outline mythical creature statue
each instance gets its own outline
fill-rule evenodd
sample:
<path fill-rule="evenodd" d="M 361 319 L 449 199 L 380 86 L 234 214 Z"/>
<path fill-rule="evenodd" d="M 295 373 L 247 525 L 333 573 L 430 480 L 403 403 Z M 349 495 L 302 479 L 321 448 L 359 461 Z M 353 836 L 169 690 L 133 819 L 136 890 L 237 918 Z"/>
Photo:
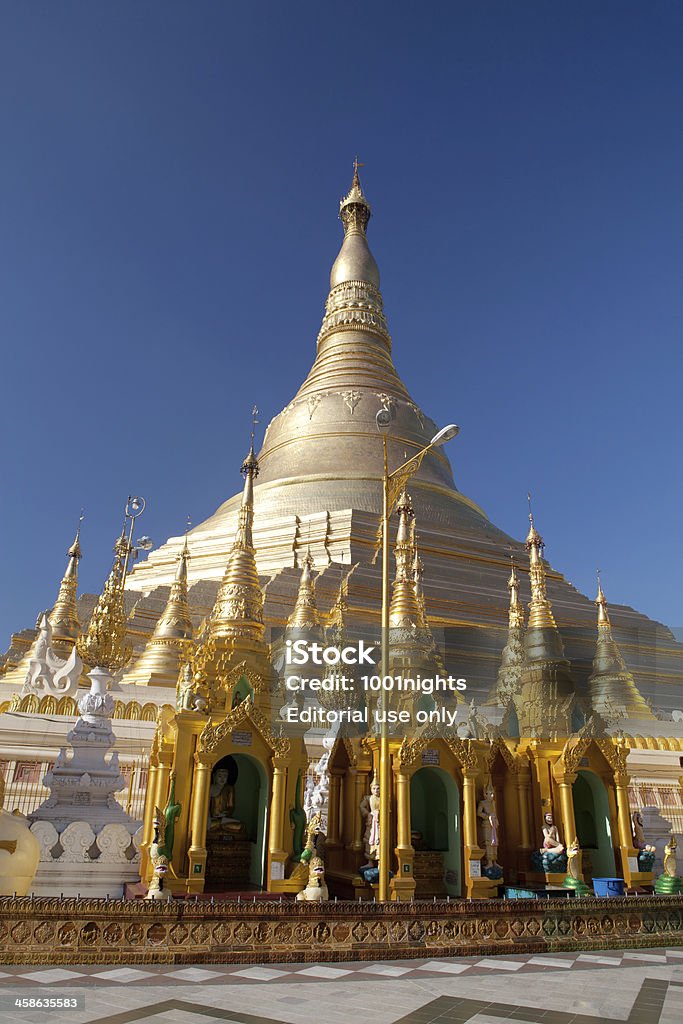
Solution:
<path fill-rule="evenodd" d="M 309 863 L 309 870 L 307 886 L 296 895 L 296 901 L 302 901 L 321 902 L 329 899 L 329 893 L 325 881 L 324 864 L 322 859 L 318 856 L 313 856 Z"/>
<path fill-rule="evenodd" d="M 492 782 L 488 779 L 484 788 L 484 794 L 477 807 L 477 815 L 480 821 L 485 853 L 486 867 L 492 867 L 497 865 L 497 858 L 499 837 L 498 833 L 499 823 L 496 809 L 495 792 Z"/>
<path fill-rule="evenodd" d="M 301 801 L 301 790 L 302 776 L 300 771 L 298 772 L 295 790 L 295 803 L 293 808 L 291 808 L 289 813 L 290 823 L 293 829 L 293 850 L 292 861 L 299 861 L 304 848 L 304 836 L 307 820 L 306 813 Z"/>
<path fill-rule="evenodd" d="M 150 848 L 150 860 L 153 866 L 153 876 L 146 898 L 150 900 L 163 901 L 169 901 L 173 899 L 171 891 L 164 888 L 164 877 L 169 869 L 173 851 L 175 823 L 181 811 L 181 805 L 175 802 L 175 773 L 171 777 L 170 791 L 166 808 L 163 813 L 159 807 L 155 807 L 154 824 L 154 838 Z"/>
<path fill-rule="evenodd" d="M 673 833 L 669 841 L 665 846 L 664 851 L 663 867 L 665 875 L 670 878 L 677 878 L 677 860 L 676 856 L 677 844 L 676 838 Z"/>

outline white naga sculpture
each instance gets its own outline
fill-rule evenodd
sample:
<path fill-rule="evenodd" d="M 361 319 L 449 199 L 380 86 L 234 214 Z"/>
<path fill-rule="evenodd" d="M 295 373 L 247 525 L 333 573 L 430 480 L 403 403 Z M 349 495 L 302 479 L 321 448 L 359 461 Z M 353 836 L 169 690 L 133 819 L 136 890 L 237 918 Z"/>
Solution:
<path fill-rule="evenodd" d="M 50 694 L 58 697 L 73 696 L 77 693 L 79 681 L 83 667 L 82 662 L 74 646 L 68 659 L 65 661 L 56 655 L 52 647 L 52 628 L 46 615 L 44 613 L 39 624 L 39 635 L 29 662 L 23 686 L 19 697 L 35 693 L 39 698 Z"/>

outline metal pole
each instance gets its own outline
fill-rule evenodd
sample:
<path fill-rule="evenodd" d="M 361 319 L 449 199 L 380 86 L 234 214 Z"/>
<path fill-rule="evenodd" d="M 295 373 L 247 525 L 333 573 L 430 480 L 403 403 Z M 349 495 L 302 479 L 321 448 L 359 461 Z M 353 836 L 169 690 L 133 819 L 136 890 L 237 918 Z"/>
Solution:
<path fill-rule="evenodd" d="M 391 807 L 391 769 L 386 714 L 381 724 L 380 743 L 380 762 L 379 863 L 378 896 L 380 901 L 387 901 L 389 897 Z M 381 670 L 382 681 L 389 675 L 389 489 L 387 437 L 383 434 L 383 451 L 384 461 L 383 484 L 382 559 L 382 625 Z M 387 701 L 386 693 L 381 690 L 382 700 L 382 710 L 386 713 Z"/>

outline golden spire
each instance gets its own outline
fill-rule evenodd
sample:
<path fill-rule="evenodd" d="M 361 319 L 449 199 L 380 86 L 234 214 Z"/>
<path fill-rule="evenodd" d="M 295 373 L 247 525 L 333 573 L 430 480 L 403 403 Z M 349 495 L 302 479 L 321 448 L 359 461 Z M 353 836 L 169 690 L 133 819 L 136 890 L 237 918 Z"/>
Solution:
<path fill-rule="evenodd" d="M 598 610 L 598 626 L 610 626 L 607 603 L 601 584 L 600 569 L 597 570 L 598 592 L 595 600 Z"/>
<path fill-rule="evenodd" d="M 49 616 L 49 622 L 53 632 L 53 646 L 58 654 L 67 656 L 78 637 L 80 627 L 78 618 L 77 607 L 78 562 L 82 556 L 80 544 L 80 524 L 83 518 L 81 514 L 75 538 L 67 553 L 69 560 L 59 588 L 57 599 Z"/>
<path fill-rule="evenodd" d="M 88 627 L 87 633 L 80 636 L 77 642 L 77 653 L 88 667 L 101 667 L 113 672 L 122 667 L 130 656 L 131 650 L 125 645 L 126 627 L 126 618 L 124 596 L 124 586 L 128 560 L 131 550 L 124 527 L 114 547 L 115 558 L 102 592 L 99 596 Z"/>
<path fill-rule="evenodd" d="M 189 554 L 186 534 L 184 546 L 179 557 L 177 570 L 164 611 L 158 620 L 152 635 L 140 657 L 125 677 L 125 682 L 152 685 L 176 686 L 180 668 L 189 655 L 193 639 L 193 626 L 188 602 L 187 565 Z"/>
<path fill-rule="evenodd" d="M 516 629 L 524 627 L 524 610 L 519 598 L 519 581 L 514 560 L 511 555 L 511 573 L 507 585 L 510 592 L 509 611 L 509 629 Z"/>
<path fill-rule="evenodd" d="M 398 500 L 396 510 L 399 516 L 399 523 L 394 551 L 396 564 L 396 571 L 389 614 L 390 628 L 419 628 L 421 616 L 415 589 L 415 583 L 413 575 L 413 549 L 411 524 L 415 514 L 409 494 L 404 490 Z"/>
<path fill-rule="evenodd" d="M 247 638 L 260 641 L 264 634 L 263 611 L 263 597 L 259 583 L 252 532 L 254 512 L 253 499 L 254 481 L 258 474 L 259 467 L 252 442 L 249 452 L 240 469 L 245 479 L 235 538 L 211 616 L 208 635 L 212 638 Z"/>
<path fill-rule="evenodd" d="M 509 601 L 508 630 L 507 639 L 501 655 L 501 662 L 495 683 L 486 702 L 489 705 L 511 706 L 521 689 L 521 680 L 524 657 L 523 639 L 524 623 L 524 610 L 519 598 L 519 580 L 513 556 L 510 556 L 511 570 L 507 585 L 510 595 Z"/>
<path fill-rule="evenodd" d="M 416 521 L 414 517 L 410 524 L 410 531 L 411 543 L 413 551 L 412 566 L 412 573 L 415 595 L 419 611 L 419 622 L 418 624 L 421 629 L 427 629 L 428 625 L 426 613 L 426 608 L 423 587 L 423 574 L 424 566 L 417 547 L 416 530 Z"/>
<path fill-rule="evenodd" d="M 346 233 L 357 231 L 364 233 L 371 215 L 371 208 L 363 192 L 358 173 L 359 167 L 364 166 L 356 157 L 353 164 L 354 170 L 352 183 L 347 195 L 340 200 L 340 215 Z"/>
<path fill-rule="evenodd" d="M 652 719 L 654 715 L 639 691 L 632 674 L 627 668 L 617 644 L 613 637 L 607 602 L 601 585 L 600 574 L 598 569 L 598 590 L 595 602 L 597 609 L 597 641 L 592 671 L 588 684 L 592 708 L 609 723 L 615 718 Z"/>
<path fill-rule="evenodd" d="M 315 588 L 311 570 L 314 563 L 309 549 L 303 561 L 302 569 L 296 603 L 293 611 L 288 620 L 288 630 L 320 631 L 321 627 L 315 596 Z"/>
<path fill-rule="evenodd" d="M 556 625 L 554 620 L 550 603 L 547 597 L 545 571 L 543 560 L 544 541 L 536 529 L 531 508 L 531 495 L 528 496 L 530 510 L 529 515 L 530 528 L 526 540 L 525 546 L 529 556 L 529 572 L 531 588 L 531 602 L 529 606 L 529 618 L 528 625 L 529 629 L 544 628 L 556 629 Z"/>

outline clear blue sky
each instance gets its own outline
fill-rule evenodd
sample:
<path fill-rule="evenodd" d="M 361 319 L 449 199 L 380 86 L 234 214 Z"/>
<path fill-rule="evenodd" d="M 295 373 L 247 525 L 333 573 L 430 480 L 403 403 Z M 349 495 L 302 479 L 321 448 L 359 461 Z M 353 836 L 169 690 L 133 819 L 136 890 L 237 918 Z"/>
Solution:
<path fill-rule="evenodd" d="M 525 535 L 527 489 L 531 488 L 549 559 L 579 587 L 593 594 L 595 565 L 602 566 L 607 596 L 675 625 L 681 622 L 681 324 L 683 7 L 676 2 L 486 2 L 424 3 L 44 2 L 0 6 L 0 336 L 2 340 L 2 641 L 53 602 L 80 507 L 85 505 L 81 589 L 98 590 L 107 571 L 126 495 L 139 492 L 149 501 L 143 528 L 158 543 L 182 530 L 188 511 L 196 524 L 239 487 L 251 403 L 258 403 L 264 423 L 288 402 L 309 368 L 341 230 L 336 203 L 349 184 L 354 153 L 364 161 L 363 182 L 375 214 L 370 229 L 398 365 L 414 396 L 437 422 L 460 422 L 463 434 L 449 447 L 457 483 L 506 531 Z"/>

